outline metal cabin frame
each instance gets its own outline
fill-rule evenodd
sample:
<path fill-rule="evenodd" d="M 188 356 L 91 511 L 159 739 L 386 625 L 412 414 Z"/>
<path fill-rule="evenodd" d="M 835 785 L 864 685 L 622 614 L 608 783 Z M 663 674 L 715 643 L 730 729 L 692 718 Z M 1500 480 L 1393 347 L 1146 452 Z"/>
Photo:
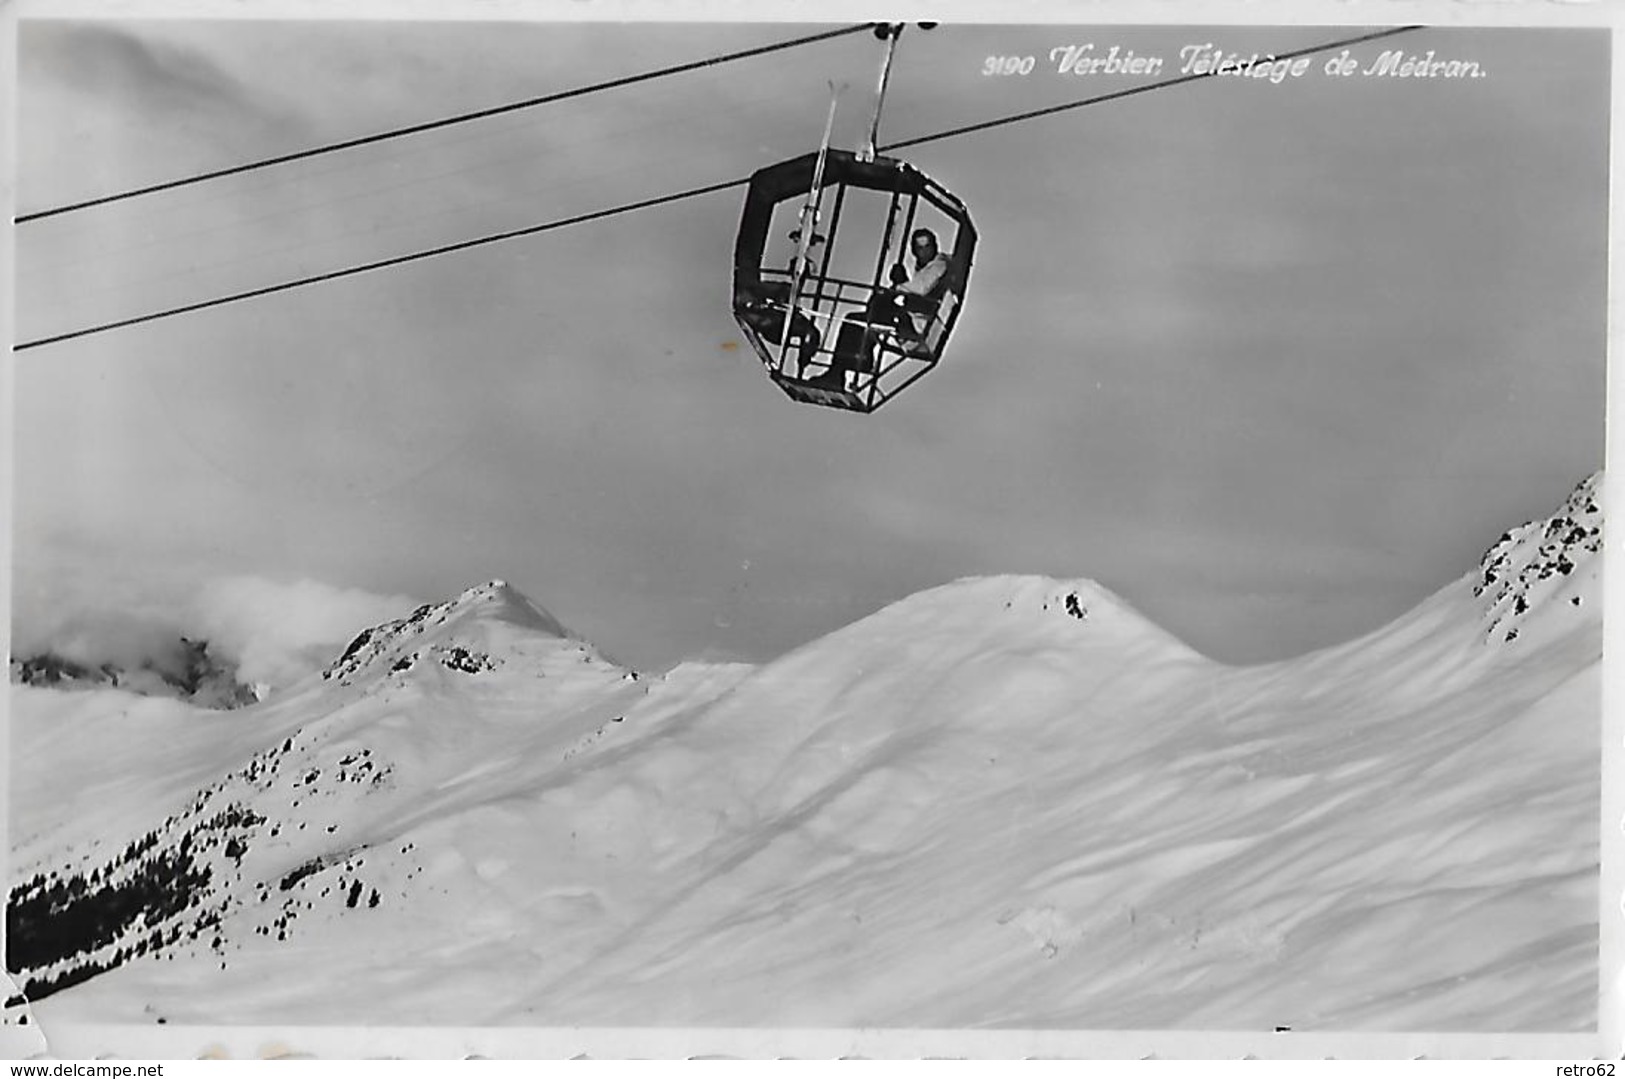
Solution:
<path fill-rule="evenodd" d="M 962 307 L 977 236 L 965 206 L 954 195 L 906 162 L 881 156 L 865 161 L 852 152 L 828 149 L 819 181 L 817 152 L 758 170 L 750 179 L 735 250 L 733 304 L 736 320 L 774 382 L 795 401 L 871 413 L 931 370 L 941 358 Z M 902 342 L 894 325 L 869 320 L 870 299 L 887 288 L 881 283 L 898 223 L 904 251 L 922 200 L 954 226 L 954 233 L 939 240 L 950 267 L 937 301 L 908 304 L 919 341 Z M 865 239 L 876 251 L 872 277 L 868 282 L 832 277 L 828 269 L 838 241 L 842 210 L 851 187 L 889 195 L 885 234 Z M 800 246 L 807 263 L 798 276 L 792 267 L 768 269 L 762 266 L 777 206 L 792 199 L 812 200 L 817 213 L 802 216 L 821 235 Z M 820 342 L 804 367 L 799 360 L 810 330 L 816 331 Z"/>

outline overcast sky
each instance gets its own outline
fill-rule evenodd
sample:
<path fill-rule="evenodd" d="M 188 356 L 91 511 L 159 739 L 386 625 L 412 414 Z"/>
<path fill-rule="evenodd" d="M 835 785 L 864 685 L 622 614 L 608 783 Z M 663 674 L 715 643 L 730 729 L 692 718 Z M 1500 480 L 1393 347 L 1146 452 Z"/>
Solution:
<path fill-rule="evenodd" d="M 1030 573 L 1096 578 L 1201 651 L 1232 662 L 1281 658 L 1373 630 L 1473 566 L 1502 530 L 1552 509 L 1603 461 L 1609 41 L 1605 31 L 1454 28 L 1353 47 L 1361 71 L 1388 48 L 1478 63 L 1480 79 L 1326 76 L 1323 53 L 1296 79 L 1211 79 L 919 147 L 903 155 L 965 200 L 982 236 L 962 319 L 944 363 L 880 412 L 868 417 L 793 404 L 765 378 L 729 314 L 731 253 L 741 189 L 18 353 L 15 380 L 14 630 L 21 646 L 100 613 L 270 624 L 328 590 L 352 613 L 441 598 L 501 576 L 622 661 L 657 669 L 685 657 L 767 659 L 915 591 L 969 574 Z M 847 82 L 835 142 L 860 139 L 880 45 L 859 35 L 19 226 L 17 338 L 23 341 L 735 177 L 817 147 L 832 80 Z M 19 213 L 801 35 L 808 24 L 720 25 L 26 20 L 20 28 Z M 1163 77 L 1179 74 L 1185 45 L 1275 53 L 1362 32 L 1358 28 L 966 26 L 904 34 L 882 125 L 883 144 L 1135 85 L 1143 78 L 1058 75 L 1050 51 L 1070 44 L 1164 58 Z M 983 76 L 988 56 L 1034 56 L 1028 76 Z"/>

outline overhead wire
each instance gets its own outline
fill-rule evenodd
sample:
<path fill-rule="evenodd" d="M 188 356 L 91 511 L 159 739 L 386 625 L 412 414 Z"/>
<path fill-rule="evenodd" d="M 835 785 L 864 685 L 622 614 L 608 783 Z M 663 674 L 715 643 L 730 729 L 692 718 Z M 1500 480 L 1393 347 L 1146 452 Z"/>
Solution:
<path fill-rule="evenodd" d="M 534 156 L 534 148 L 517 150 L 470 165 L 424 169 L 412 167 L 406 176 L 386 183 L 372 183 L 340 195 L 329 194 L 232 217 L 232 227 L 265 223 L 306 211 L 332 211 L 337 207 L 471 174 L 498 166 L 518 167 Z M 642 110 L 633 116 L 634 123 L 604 130 L 608 125 L 596 124 L 591 138 L 560 138 L 550 129 L 545 146 L 551 159 L 575 162 L 583 153 L 617 141 L 641 141 L 648 133 L 671 133 L 676 124 Z M 98 259 L 154 249 L 192 238 L 206 239 L 222 231 L 218 223 L 167 231 L 145 229 L 138 241 L 111 246 L 99 242 L 94 253 Z M 450 146 L 477 144 L 527 131 L 532 122 L 521 119 L 498 125 L 496 130 L 451 137 Z M 184 268 L 165 274 L 143 273 L 142 285 L 218 266 L 238 263 L 254 256 L 246 255 L 203 266 L 190 258 Z M 312 176 L 345 178 L 359 167 L 355 162 L 300 172 L 295 189 L 309 189 Z M 368 239 L 458 211 L 454 208 L 414 212 L 413 220 L 403 225 L 365 228 Z M 192 200 L 189 205 L 169 207 L 167 213 L 189 213 L 224 199 L 242 198 L 231 192 L 232 184 L 208 189 L 227 192 Z M 395 147 L 365 164 L 374 170 L 392 163 L 398 175 L 403 155 L 413 152 Z M 756 105 L 789 101 L 797 91 L 781 86 L 751 97 Z M 72 267 L 82 259 L 72 256 L 56 260 L 29 259 L 34 272 Z M 500 196 L 497 202 L 510 202 L 556 191 L 556 185 Z M 737 119 L 708 109 L 706 123 L 713 126 L 732 123 Z M 276 254 L 311 248 L 309 243 L 261 250 L 255 254 Z M 426 152 L 444 158 L 446 145 L 436 138 Z M 351 238 L 341 233 L 324 237 L 316 247 Z M 153 221 L 153 215 L 137 212 L 128 219 L 136 222 Z M 597 182 L 602 176 L 587 176 L 566 186 Z M 75 300 L 98 294 L 75 289 Z M 127 286 L 112 284 L 101 291 L 122 289 Z M 250 191 L 264 191 L 268 185 L 259 184 Z M 729 138 L 739 128 L 726 128 Z M 671 165 L 671 159 L 662 157 L 663 165 Z"/>
<path fill-rule="evenodd" d="M 442 255 L 482 245 L 553 230 L 716 192 L 748 183 L 749 177 L 704 186 L 494 234 L 302 278 L 26 342 L 14 345 L 14 351 L 20 351 L 223 305 Z"/>
<path fill-rule="evenodd" d="M 233 255 L 207 262 L 192 260 L 186 265 L 156 274 L 144 273 L 140 281 L 145 287 L 159 282 L 213 275 L 262 259 L 266 256 L 297 254 L 308 256 L 322 249 L 355 241 L 355 234 L 328 235 L 314 242 L 305 240 Z M 538 195 L 555 196 L 584 189 L 601 187 L 612 176 L 631 171 L 631 167 L 623 166 L 616 169 L 583 176 L 529 191 L 527 195 L 511 194 L 498 198 L 497 203 L 515 203 L 526 197 L 533 203 Z M 413 220 L 367 229 L 365 234 L 368 239 L 375 239 L 448 217 L 459 210 L 455 207 L 421 213 Z M 76 285 L 71 300 L 79 300 L 127 291 L 129 286 L 117 281 L 96 286 Z M 709 158 L 709 151 L 697 151 L 685 158 L 667 159 L 666 165 L 693 164 Z M 366 197 L 362 194 L 354 194 L 320 204 L 321 208 L 328 209 Z M 466 170 L 454 170 L 454 175 Z"/>
<path fill-rule="evenodd" d="M 12 351 L 17 352 L 215 307 L 500 242 L 559 229 L 715 193 L 749 184 L 749 175 L 487 235 L 167 309 L 15 344 Z M 877 149 L 887 152 L 943 140 L 1165 88 L 1228 74 L 1221 65 L 1211 69 L 1048 107 L 893 142 Z M 1422 25 L 1408 25 L 1318 44 L 1286 52 L 1269 54 L 1272 61 L 1294 59 L 1320 52 L 1424 29 Z"/>
<path fill-rule="evenodd" d="M 1058 113 L 1086 106 L 1099 104 L 1181 84 L 1234 73 L 1223 70 L 1222 65 L 1216 68 L 1111 92 L 1082 100 L 1060 104 L 918 137 L 892 142 L 876 149 L 885 152 L 894 151 Z M 1284 52 L 1267 54 L 1271 62 L 1295 59 L 1333 48 L 1345 47 L 1426 28 L 1420 25 L 1407 25 L 1374 32 L 1360 36 Z"/>
<path fill-rule="evenodd" d="M 649 71 L 417 124 L 236 165 L 16 216 L 13 223 L 21 224 L 58 215 L 344 150 L 363 146 L 512 112 L 541 106 L 643 82 L 828 40 L 871 29 L 874 23 L 861 23 L 815 34 Z"/>
<path fill-rule="evenodd" d="M 666 133 L 702 128 L 712 136 L 709 148 L 684 135 L 675 154 L 661 154 L 662 172 L 672 176 L 705 177 L 699 166 L 713 166 L 722 142 L 735 142 L 741 117 L 733 113 L 734 101 L 722 101 L 704 111 L 701 124 L 661 119 L 646 110 L 633 110 L 624 118 L 632 125 L 595 123 L 590 138 L 574 137 L 562 142 L 550 131 L 548 138 L 549 159 L 570 162 L 571 178 L 492 195 L 482 194 L 479 203 L 482 212 L 496 207 L 554 205 L 567 193 L 573 196 L 603 190 L 612 182 L 647 166 L 622 164 L 577 176 L 581 157 L 577 150 L 630 139 L 635 142 L 656 129 Z M 356 223 L 347 218 L 325 222 L 317 236 L 246 249 L 240 246 L 221 249 L 219 244 L 193 249 L 180 264 L 163 269 L 155 259 L 143 267 L 138 284 L 144 291 L 166 282 L 211 283 L 217 288 L 247 288 L 251 282 L 236 270 L 280 256 L 294 255 L 293 274 L 321 272 L 322 253 L 364 238 L 369 245 L 470 211 L 465 204 L 414 211 L 411 219 L 392 223 Z M 462 166 L 429 174 L 415 173 L 408 180 L 374 186 L 272 212 L 236 218 L 234 225 L 270 221 L 296 210 L 318 210 L 330 217 L 341 207 L 391 191 L 402 191 L 418 185 L 426 176 L 455 177 L 490 166 L 490 161 L 474 166 Z M 59 292 L 30 305 L 30 310 L 60 312 L 64 317 L 52 319 L 40 314 L 45 325 L 71 322 L 68 312 L 102 296 L 134 297 L 131 283 L 118 280 L 95 280 L 95 274 L 79 274 L 69 292 Z M 128 252 L 158 246 L 189 236 L 208 237 L 221 231 L 217 225 L 163 235 L 150 235 L 140 242 L 111 247 L 99 244 L 95 253 L 99 258 L 109 252 Z M 749 98 L 750 107 L 759 112 L 765 104 L 787 104 L 799 93 L 793 86 L 779 84 Z M 48 263 L 30 259 L 30 266 L 70 267 L 84 260 L 82 255 Z M 449 227 L 426 239 L 430 244 L 450 241 Z M 518 121 L 511 119 L 496 122 L 511 132 Z M 296 187 L 302 191 L 308 178 L 301 169 Z M 435 137 L 430 153 L 438 154 L 441 137 Z M 403 151 L 391 148 L 385 154 L 393 158 Z M 497 163 L 511 162 L 512 154 L 505 154 Z M 334 174 L 331 167 L 321 170 L 322 175 Z M 714 79 L 703 82 L 707 87 L 721 81 Z M 204 190 L 234 185 L 235 181 Z M 586 200 L 570 198 L 577 205 Z"/>

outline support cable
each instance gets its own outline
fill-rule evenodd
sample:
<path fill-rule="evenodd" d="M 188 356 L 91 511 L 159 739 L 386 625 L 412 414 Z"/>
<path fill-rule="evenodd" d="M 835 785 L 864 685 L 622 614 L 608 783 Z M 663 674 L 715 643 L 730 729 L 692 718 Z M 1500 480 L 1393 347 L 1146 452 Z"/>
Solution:
<path fill-rule="evenodd" d="M 1212 70 L 1190 74 L 1075 101 L 891 143 L 878 149 L 887 152 L 929 143 L 1092 105 L 1120 99 L 1193 81 L 1224 76 L 1236 77 L 1233 71 L 1226 71 L 1222 65 Z M 1426 28 L 1419 25 L 1408 25 L 1277 54 L 1267 54 L 1270 61 L 1290 60 L 1330 49 L 1344 47 Z"/>
<path fill-rule="evenodd" d="M 233 166 L 17 216 L 13 222 L 19 224 L 251 171 L 503 114 L 544 105 L 673 75 L 815 43 L 871 29 L 873 23 L 865 23 L 660 69 L 414 125 Z"/>
<path fill-rule="evenodd" d="M 516 229 L 303 278 L 16 344 L 13 348 L 14 353 L 30 349 L 305 286 L 460 251 L 487 244 L 545 232 L 714 193 L 748 184 L 751 177 L 746 176 Z M 900 141 L 880 148 L 887 151 L 925 144 L 1163 88 L 1226 74 L 1222 69 L 1215 69 L 1058 105 Z M 1272 55 L 1274 60 L 1290 59 L 1425 28 L 1409 25 Z"/>

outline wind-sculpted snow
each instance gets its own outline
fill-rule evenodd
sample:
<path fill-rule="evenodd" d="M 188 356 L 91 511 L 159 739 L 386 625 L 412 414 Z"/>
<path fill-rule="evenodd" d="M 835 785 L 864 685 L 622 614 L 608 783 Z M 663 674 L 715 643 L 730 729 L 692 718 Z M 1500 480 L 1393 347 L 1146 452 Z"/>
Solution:
<path fill-rule="evenodd" d="M 612 664 L 504 585 L 485 586 L 364 634 L 324 677 L 196 731 L 198 712 L 160 716 L 172 755 L 133 747 L 140 785 L 108 772 L 42 805 L 25 782 L 11 948 L 38 1013 L 110 1022 L 1133 1028 L 1581 1030 L 1596 1024 L 1601 503 L 1592 480 L 1553 519 L 1515 530 L 1470 572 L 1379 633 L 1283 663 L 1231 668 L 1199 656 L 1098 583 L 1027 577 L 970 578 L 917 594 L 765 665 L 687 663 L 650 680 Z M 85 765 L 24 718 L 22 748 L 43 768 Z M 45 714 L 50 692 L 21 699 Z"/>

